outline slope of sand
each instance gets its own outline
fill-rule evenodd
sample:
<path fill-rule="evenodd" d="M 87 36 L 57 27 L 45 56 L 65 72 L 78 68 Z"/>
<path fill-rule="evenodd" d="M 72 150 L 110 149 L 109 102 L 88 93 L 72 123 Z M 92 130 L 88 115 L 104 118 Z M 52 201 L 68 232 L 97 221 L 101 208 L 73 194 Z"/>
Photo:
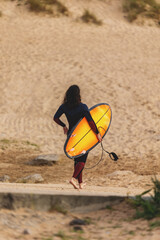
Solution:
<path fill-rule="evenodd" d="M 0 9 L 3 15 L 0 20 L 0 139 L 15 139 L 19 141 L 26 140 L 36 144 L 40 147 L 42 153 L 56 153 L 62 156 L 63 162 L 67 161 L 63 151 L 65 137 L 61 128 L 52 122 L 52 116 L 61 103 L 66 89 L 72 84 L 77 84 L 81 87 L 82 100 L 90 107 L 101 102 L 109 102 L 113 112 L 113 120 L 109 131 L 103 142 L 105 148 L 109 151 L 114 151 L 121 157 L 116 165 L 106 157 L 101 166 L 88 173 L 88 179 L 99 184 L 110 184 L 106 179 L 106 174 L 119 170 L 130 171 L 137 176 L 150 175 L 143 178 L 149 180 L 151 175 L 160 174 L 159 158 L 160 154 L 160 124 L 159 120 L 160 102 L 159 92 L 160 80 L 160 29 L 154 26 L 140 26 L 127 23 L 121 11 L 120 1 L 73 1 L 65 1 L 70 13 L 70 17 L 63 17 L 57 18 L 31 13 L 23 6 L 16 7 L 16 2 L 1 1 Z M 89 9 L 95 13 L 97 17 L 103 21 L 103 25 L 99 27 L 82 23 L 76 19 L 83 13 L 84 8 Z M 21 159 L 19 164 L 23 164 L 23 152 L 18 153 L 14 147 L 8 152 L 1 148 L 1 163 L 9 162 L 13 163 L 15 159 Z M 99 145 L 89 154 L 88 165 L 95 163 L 100 158 L 101 149 Z M 72 164 L 69 160 L 69 165 L 65 164 L 66 169 L 62 179 L 66 179 L 70 176 Z M 126 178 L 126 185 L 131 182 L 144 185 L 142 180 L 138 183 L 136 177 L 130 178 L 130 174 Z M 48 181 L 58 180 L 53 174 L 53 170 L 46 170 L 51 172 Z M 25 170 L 23 165 L 17 173 L 15 165 L 12 169 L 19 175 Z M 123 173 L 115 183 L 120 184 L 124 180 Z M 25 167 L 26 172 L 37 171 L 30 168 Z M 8 173 L 8 168 L 3 168 L 1 173 Z"/>
<path fill-rule="evenodd" d="M 106 155 L 99 166 L 91 170 L 84 171 L 84 178 L 87 182 L 89 191 L 95 192 L 94 185 L 101 187 L 112 188 L 116 195 L 121 187 L 127 192 L 132 193 L 132 189 L 142 190 L 152 187 L 151 177 L 156 174 L 159 179 L 160 172 L 159 158 L 160 154 L 160 95 L 160 29 L 154 26 L 130 24 L 126 22 L 121 10 L 121 1 L 117 0 L 90 1 L 82 0 L 66 0 L 65 3 L 69 9 L 71 16 L 57 18 L 31 13 L 23 6 L 17 7 L 15 1 L 6 1 L 0 0 L 0 9 L 2 16 L 0 20 L 0 176 L 6 174 L 11 177 L 11 182 L 15 182 L 20 177 L 34 173 L 41 173 L 44 179 L 44 183 L 61 183 L 66 184 L 72 173 L 73 163 L 64 156 L 63 149 L 65 138 L 61 128 L 52 122 L 52 117 L 56 110 L 61 103 L 66 89 L 72 84 L 77 84 L 81 87 L 82 100 L 90 107 L 101 102 L 107 102 L 112 106 L 113 118 L 110 129 L 103 142 L 105 148 L 109 151 L 115 151 L 120 157 L 119 162 L 113 163 Z M 0 211 L 0 223 L 1 239 L 59 239 L 66 236 L 73 239 L 130 239 L 138 240 L 145 239 L 159 240 L 159 228 L 151 229 L 148 222 L 140 220 L 131 221 L 134 212 L 124 203 L 115 207 L 114 211 L 108 209 L 86 216 L 90 217 L 91 225 L 83 227 L 84 233 L 75 233 L 69 225 L 69 221 L 76 217 L 84 218 L 86 215 L 75 216 L 34 212 L 27 210 L 13 212 L 4 210 Z M 24 163 L 40 153 L 56 153 L 60 155 L 60 161 L 51 167 L 32 167 Z M 86 25 L 77 20 L 85 8 L 94 12 L 98 18 L 103 21 L 103 26 Z M 87 167 L 99 161 L 101 150 L 98 145 L 89 155 Z M 57 190 L 62 190 L 58 186 Z"/>

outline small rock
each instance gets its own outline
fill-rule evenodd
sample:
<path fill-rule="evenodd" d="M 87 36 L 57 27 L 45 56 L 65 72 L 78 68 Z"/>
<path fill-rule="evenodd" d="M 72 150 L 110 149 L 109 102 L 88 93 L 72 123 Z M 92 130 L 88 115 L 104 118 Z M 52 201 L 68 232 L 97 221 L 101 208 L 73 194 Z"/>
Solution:
<path fill-rule="evenodd" d="M 75 219 L 73 220 L 69 223 L 71 226 L 74 225 L 87 225 L 87 222 L 85 220 L 79 219 Z"/>
<path fill-rule="evenodd" d="M 26 235 L 30 234 L 28 230 L 26 229 L 24 229 L 23 234 Z"/>
<path fill-rule="evenodd" d="M 36 166 L 44 166 L 42 165 L 52 166 L 53 164 L 54 163 L 58 161 L 59 160 L 59 156 L 55 154 L 50 154 L 46 155 L 41 155 L 32 160 L 26 163 L 29 165 Z"/>
<path fill-rule="evenodd" d="M 10 178 L 8 175 L 3 175 L 5 176 L 0 177 L 0 182 L 9 182 Z"/>
<path fill-rule="evenodd" d="M 35 174 L 21 178 L 17 179 L 16 183 L 40 183 L 44 181 L 44 180 L 40 174 Z"/>

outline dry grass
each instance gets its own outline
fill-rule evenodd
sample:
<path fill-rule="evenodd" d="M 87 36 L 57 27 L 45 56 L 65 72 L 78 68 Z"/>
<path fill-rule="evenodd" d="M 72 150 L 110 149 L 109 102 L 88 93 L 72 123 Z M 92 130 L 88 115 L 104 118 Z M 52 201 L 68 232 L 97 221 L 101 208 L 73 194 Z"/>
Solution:
<path fill-rule="evenodd" d="M 66 6 L 59 1 L 57 0 L 45 0 L 45 3 L 48 5 L 55 5 L 57 9 L 58 12 L 65 15 L 68 15 L 68 10 Z"/>
<path fill-rule="evenodd" d="M 123 11 L 127 13 L 127 19 L 131 22 L 137 19 L 138 16 L 140 15 L 154 19 L 159 25 L 160 23 L 160 4 L 159 4 L 154 0 L 124 0 L 123 5 Z"/>
<path fill-rule="evenodd" d="M 32 11 L 37 12 L 48 12 L 47 6 L 41 1 L 37 0 L 29 0 L 27 1 L 29 5 L 29 9 Z"/>
<path fill-rule="evenodd" d="M 68 10 L 65 5 L 64 5 L 58 0 L 27 0 L 28 6 L 29 4 L 29 9 L 34 12 L 42 12 L 50 14 L 57 15 L 62 14 L 67 16 L 69 14 Z"/>
<path fill-rule="evenodd" d="M 88 10 L 85 10 L 82 16 L 81 15 L 81 20 L 86 23 L 92 23 L 100 26 L 101 24 L 102 26 L 102 21 L 98 19 L 97 18 L 95 15 Z"/>

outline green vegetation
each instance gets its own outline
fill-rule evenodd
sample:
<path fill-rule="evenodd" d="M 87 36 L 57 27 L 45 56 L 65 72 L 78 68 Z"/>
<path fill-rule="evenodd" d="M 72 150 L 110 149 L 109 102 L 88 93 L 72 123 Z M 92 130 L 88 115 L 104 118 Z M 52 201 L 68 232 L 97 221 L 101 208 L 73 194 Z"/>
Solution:
<path fill-rule="evenodd" d="M 38 149 L 39 149 L 39 146 L 37 144 L 27 141 L 22 142 L 26 145 L 32 146 Z"/>
<path fill-rule="evenodd" d="M 42 240 L 53 240 L 53 238 L 51 237 L 47 238 L 43 238 Z"/>
<path fill-rule="evenodd" d="M 66 236 L 66 234 L 62 231 L 60 231 L 56 234 L 54 235 L 57 237 L 58 237 L 63 240 L 69 240 L 72 239 L 68 236 Z"/>
<path fill-rule="evenodd" d="M 55 14 L 55 16 L 58 12 L 58 14 L 62 14 L 67 16 L 69 14 L 68 10 L 65 5 L 64 5 L 58 0 L 27 0 L 28 5 L 29 3 L 29 8 L 31 11 L 38 12 L 44 12 L 50 14 Z"/>
<path fill-rule="evenodd" d="M 61 213 L 65 215 L 67 214 L 67 210 L 63 208 L 63 207 L 57 204 L 53 206 L 52 206 L 50 210 L 50 212 L 54 212 L 55 211 Z"/>
<path fill-rule="evenodd" d="M 112 206 L 108 205 L 107 204 L 106 209 L 113 211 L 114 210 Z"/>
<path fill-rule="evenodd" d="M 92 13 L 88 10 L 85 10 L 82 16 L 81 15 L 81 20 L 86 23 L 92 23 L 100 26 L 101 24 L 102 26 L 102 21 L 97 19 L 97 17 Z"/>
<path fill-rule="evenodd" d="M 117 224 L 113 226 L 114 229 L 119 228 L 123 227 L 121 226 L 123 225 Z"/>
<path fill-rule="evenodd" d="M 85 220 L 86 225 L 88 225 L 93 224 L 93 220 L 89 217 L 85 217 L 84 222 Z"/>
<path fill-rule="evenodd" d="M 160 227 L 160 221 L 158 219 L 157 221 L 151 222 L 149 225 L 151 230 L 157 227 Z"/>
<path fill-rule="evenodd" d="M 130 22 L 134 21 L 140 15 L 151 18 L 157 21 L 158 24 L 160 24 L 160 4 L 159 4 L 154 0 L 124 0 L 123 5 L 123 11 L 127 13 L 127 17 Z"/>
<path fill-rule="evenodd" d="M 135 235 L 135 232 L 131 230 L 132 231 L 130 231 L 127 233 L 133 236 Z"/>
<path fill-rule="evenodd" d="M 1 139 L 0 142 L 0 149 L 5 150 L 10 148 L 14 146 L 17 149 L 26 149 L 31 148 L 35 150 L 40 150 L 40 148 L 37 144 L 27 141 L 18 141 L 13 139 L 9 139 L 3 138 L 5 139 Z"/>
<path fill-rule="evenodd" d="M 9 146 L 13 145 L 11 144 L 16 144 L 16 141 L 15 140 L 11 140 L 7 139 L 3 138 L 5 139 L 1 139 L 0 142 L 0 148 L 3 150 L 5 150 L 9 148 Z"/>
<path fill-rule="evenodd" d="M 8 139 L 2 139 L 1 141 L 0 139 L 0 143 L 4 144 L 8 144 L 13 143 L 13 141 Z"/>
<path fill-rule="evenodd" d="M 80 235 L 76 236 L 72 236 L 66 235 L 63 231 L 59 231 L 58 233 L 53 236 L 55 236 L 61 239 L 62 240 L 88 240 Z"/>
<path fill-rule="evenodd" d="M 81 236 L 77 236 L 76 240 L 87 240 L 87 239 Z"/>
<path fill-rule="evenodd" d="M 136 208 L 136 216 L 134 217 L 139 218 L 152 219 L 155 217 L 160 217 L 160 181 L 159 181 L 155 178 L 156 179 L 152 179 L 152 181 L 154 185 L 153 189 L 151 189 L 148 190 L 139 195 L 137 195 L 135 199 L 131 201 Z M 143 196 L 151 191 L 152 190 L 153 190 L 154 195 L 151 195 L 151 198 L 147 200 L 144 199 Z M 160 222 L 156 223 L 159 224 L 160 224 Z"/>

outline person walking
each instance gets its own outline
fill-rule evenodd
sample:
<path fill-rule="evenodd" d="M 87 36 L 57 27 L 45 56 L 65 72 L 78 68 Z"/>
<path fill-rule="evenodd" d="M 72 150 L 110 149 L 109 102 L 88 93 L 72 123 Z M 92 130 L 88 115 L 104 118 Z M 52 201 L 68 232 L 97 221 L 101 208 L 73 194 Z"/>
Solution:
<path fill-rule="evenodd" d="M 81 118 L 86 117 L 87 120 L 91 128 L 94 132 L 96 135 L 99 142 L 101 142 L 102 138 L 91 115 L 90 113 L 87 105 L 81 102 L 80 88 L 76 85 L 71 85 L 67 90 L 65 94 L 63 102 L 58 109 L 55 114 L 53 118 L 56 123 L 62 127 L 63 127 L 64 134 L 69 135 L 72 129 L 78 122 Z M 84 168 L 88 155 L 88 153 L 74 159 L 74 170 L 73 175 L 69 182 L 76 189 L 82 189 L 85 185 L 82 180 L 82 172 Z M 61 117 L 63 113 L 66 116 L 69 126 L 68 128 L 65 123 L 61 121 L 60 117 Z M 77 180 L 79 185 L 78 187 L 77 185 Z"/>

